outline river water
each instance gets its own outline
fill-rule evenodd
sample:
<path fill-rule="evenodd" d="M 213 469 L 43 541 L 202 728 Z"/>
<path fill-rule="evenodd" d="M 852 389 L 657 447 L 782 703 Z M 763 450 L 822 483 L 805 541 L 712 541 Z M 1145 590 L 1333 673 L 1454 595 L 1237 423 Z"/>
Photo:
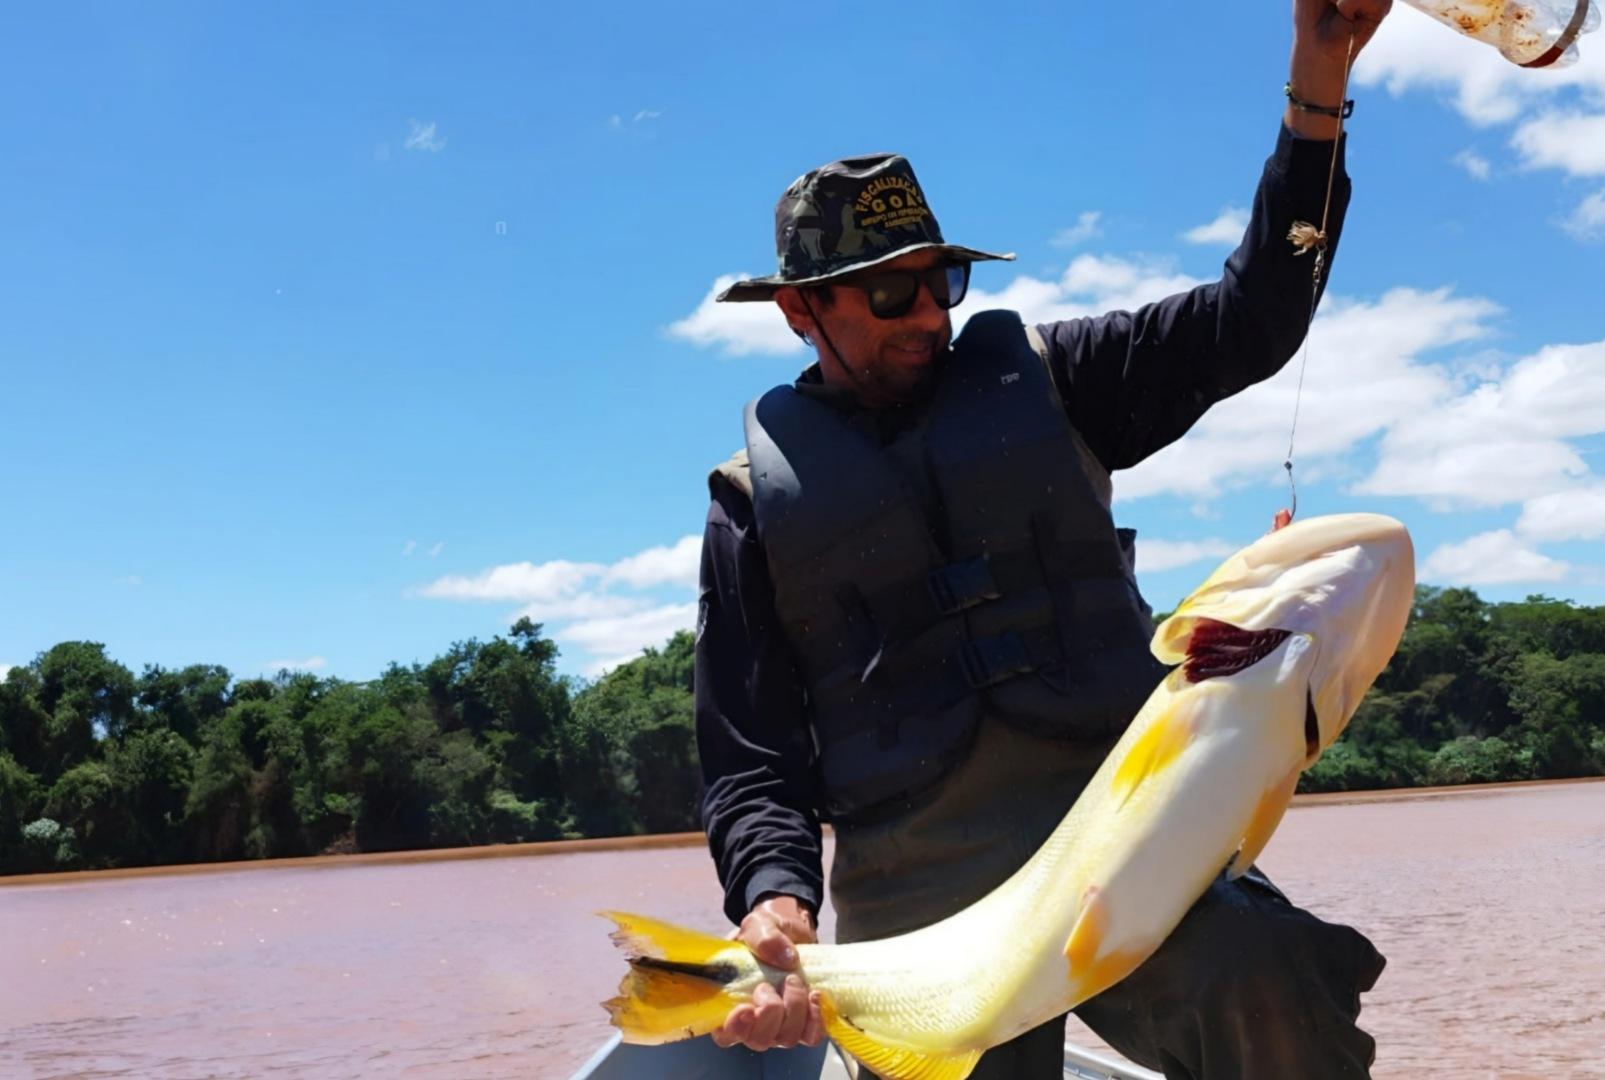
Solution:
<path fill-rule="evenodd" d="M 623 970 L 594 911 L 604 907 L 638 911 L 723 933 L 712 863 L 699 847 L 385 864 L 334 860 L 303 866 L 99 880 L 92 877 L 0 887 L 0 1077 L 565 1077 L 610 1034 L 598 1003 L 611 994 Z M 1292 809 L 1260 863 L 1299 904 L 1368 932 L 1391 961 L 1361 1018 L 1380 1043 L 1377 1077 L 1605 1078 L 1605 782 L 1498 788 L 1352 802 L 1303 800 Z"/>

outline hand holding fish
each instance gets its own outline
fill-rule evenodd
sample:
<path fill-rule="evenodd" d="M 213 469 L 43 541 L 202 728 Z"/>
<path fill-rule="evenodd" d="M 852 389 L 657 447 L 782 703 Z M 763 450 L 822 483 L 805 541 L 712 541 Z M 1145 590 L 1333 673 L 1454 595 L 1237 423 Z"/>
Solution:
<path fill-rule="evenodd" d="M 739 1044 L 755 1051 L 818 1044 L 824 1036 L 817 993 L 810 993 L 798 975 L 788 975 L 779 990 L 766 983 L 757 988 L 750 1002 L 737 1005 L 728 1015 L 723 1026 L 711 1032 L 713 1041 L 724 1049 Z M 747 946 L 760 963 L 782 971 L 795 971 L 799 962 L 794 944 L 816 944 L 817 938 L 813 916 L 794 896 L 776 895 L 764 898 L 752 909 L 732 936 Z"/>

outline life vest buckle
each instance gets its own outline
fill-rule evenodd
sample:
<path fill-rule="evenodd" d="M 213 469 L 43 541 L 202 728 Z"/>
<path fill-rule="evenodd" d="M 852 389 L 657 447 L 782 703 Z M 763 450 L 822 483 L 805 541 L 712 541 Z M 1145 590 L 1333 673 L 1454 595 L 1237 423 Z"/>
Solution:
<path fill-rule="evenodd" d="M 959 650 L 959 659 L 966 682 L 972 689 L 980 690 L 1018 675 L 1034 671 L 1038 666 L 1032 658 L 1025 642 L 1017 632 L 1010 631 L 1000 635 L 966 642 Z"/>
<path fill-rule="evenodd" d="M 953 615 L 984 602 L 998 598 L 1003 594 L 992 574 L 988 554 L 982 554 L 932 569 L 927 576 L 927 586 L 936 609 L 941 615 Z"/>

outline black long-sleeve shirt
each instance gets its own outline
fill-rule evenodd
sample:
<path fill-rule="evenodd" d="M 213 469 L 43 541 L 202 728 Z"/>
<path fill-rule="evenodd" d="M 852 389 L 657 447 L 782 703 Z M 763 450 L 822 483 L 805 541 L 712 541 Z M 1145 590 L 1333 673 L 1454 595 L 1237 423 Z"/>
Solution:
<path fill-rule="evenodd" d="M 1297 350 L 1307 330 L 1313 255 L 1297 256 L 1286 236 L 1294 220 L 1321 223 L 1333 144 L 1294 137 L 1284 126 L 1259 183 L 1244 240 L 1226 261 L 1222 279 L 1138 309 L 1042 325 L 1050 370 L 1070 420 L 1107 470 L 1127 469 L 1182 436 L 1211 405 L 1275 373 Z M 749 498 L 729 483 L 715 482 L 704 533 L 695 678 L 696 729 L 704 782 L 702 819 L 725 894 L 725 912 L 736 923 L 767 893 L 790 894 L 817 909 L 823 897 L 819 788 L 801 678 L 775 611 L 773 589 Z M 1331 262 L 1350 191 L 1340 145 L 1326 259 Z"/>

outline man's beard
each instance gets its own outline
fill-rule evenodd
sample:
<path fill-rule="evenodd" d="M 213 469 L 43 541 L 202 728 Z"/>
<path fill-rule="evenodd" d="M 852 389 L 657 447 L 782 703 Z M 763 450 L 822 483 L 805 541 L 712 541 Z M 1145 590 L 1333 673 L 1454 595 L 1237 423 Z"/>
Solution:
<path fill-rule="evenodd" d="M 856 373 L 861 387 L 871 391 L 876 399 L 888 407 L 904 407 L 921 403 L 928 399 L 934 391 L 938 378 L 950 355 L 949 341 L 943 340 L 944 335 L 931 335 L 930 343 L 932 351 L 930 361 L 920 368 L 907 368 L 890 365 L 861 369 Z"/>

